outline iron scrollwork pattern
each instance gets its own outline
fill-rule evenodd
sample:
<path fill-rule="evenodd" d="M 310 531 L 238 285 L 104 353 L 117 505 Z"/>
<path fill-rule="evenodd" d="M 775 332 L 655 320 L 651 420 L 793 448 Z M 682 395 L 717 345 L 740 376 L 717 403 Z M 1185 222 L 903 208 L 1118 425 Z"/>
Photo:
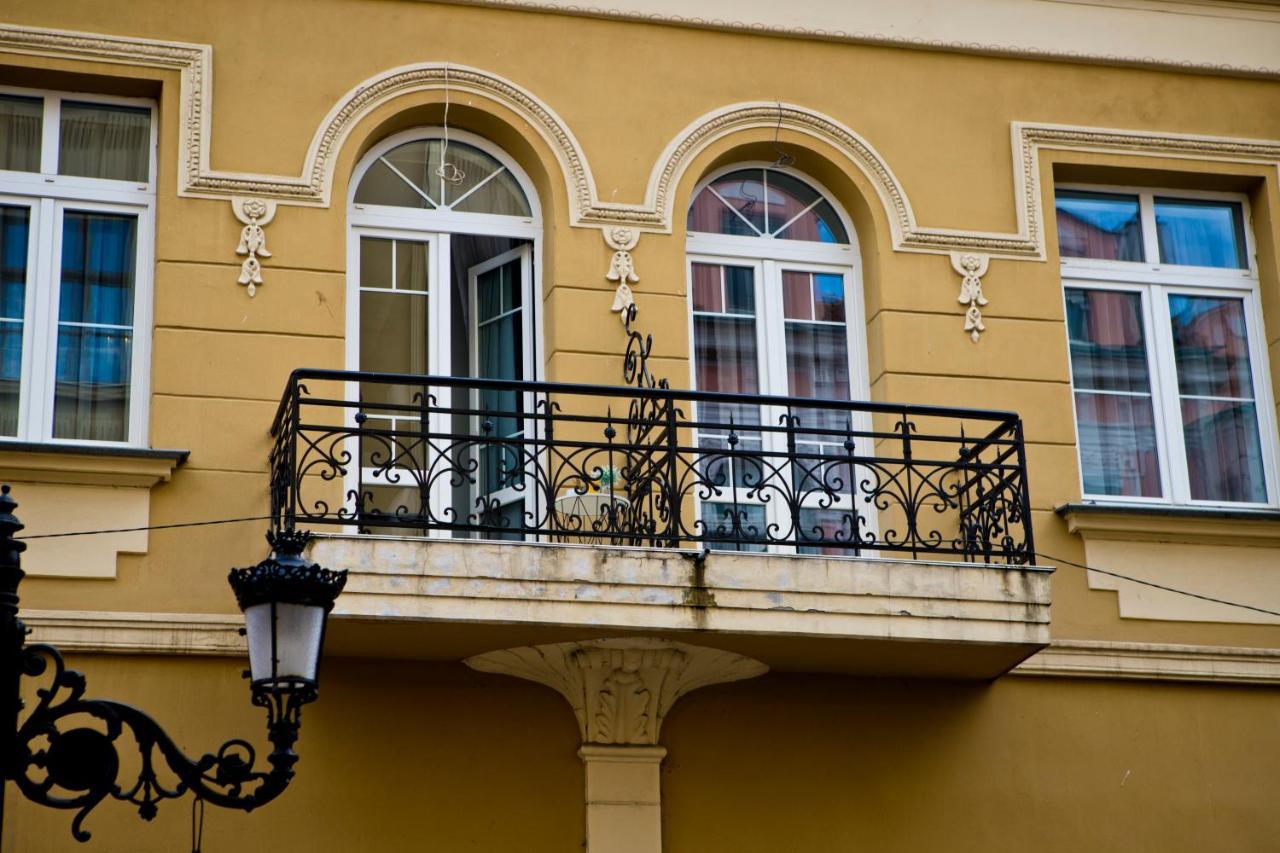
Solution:
<path fill-rule="evenodd" d="M 26 797 L 40 805 L 77 812 L 70 828 L 75 839 L 85 843 L 92 834 L 83 827 L 86 816 L 107 797 L 132 803 L 146 821 L 155 817 L 160 802 L 190 793 L 214 805 L 249 811 L 272 800 L 284 790 L 293 776 L 297 757 L 293 749 L 299 731 L 301 707 L 316 697 L 306 691 L 254 691 L 253 703 L 267 710 L 269 739 L 273 747 L 262 770 L 252 744 L 236 738 L 196 760 L 187 757 L 153 719 L 134 707 L 115 701 L 85 698 L 86 682 L 83 673 L 67 668 L 61 654 L 52 645 L 32 644 L 22 650 L 23 675 L 37 677 L 48 675 L 48 683 L 36 690 L 37 701 L 17 732 L 13 779 Z M 131 743 L 136 749 L 136 775 L 130 780 L 127 751 Z"/>
<path fill-rule="evenodd" d="M 649 338 L 631 333 L 625 387 L 309 370 L 294 371 L 276 417 L 271 461 L 274 525 L 286 529 L 298 525 L 346 525 L 367 532 L 485 538 L 852 555 L 895 553 L 989 563 L 1034 563 L 1022 423 L 1012 412 L 672 390 L 648 371 Z M 359 387 L 360 401 L 310 393 L 318 384 Z"/>

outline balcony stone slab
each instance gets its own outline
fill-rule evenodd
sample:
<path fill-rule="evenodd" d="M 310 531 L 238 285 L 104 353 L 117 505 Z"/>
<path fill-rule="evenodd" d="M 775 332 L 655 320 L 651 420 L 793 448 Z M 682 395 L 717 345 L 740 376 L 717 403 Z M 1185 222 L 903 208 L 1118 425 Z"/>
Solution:
<path fill-rule="evenodd" d="M 758 659 L 775 670 L 841 672 L 869 675 L 975 678 L 998 677 L 1049 643 L 1050 570 L 1040 567 L 945 563 L 896 559 L 718 552 L 704 556 L 695 551 L 437 538 L 320 535 L 309 545 L 311 558 L 328 567 L 350 570 L 350 579 L 337 606 L 328 641 L 337 654 L 393 654 L 409 657 L 456 660 L 499 648 L 618 636 L 656 636 L 723 649 Z"/>

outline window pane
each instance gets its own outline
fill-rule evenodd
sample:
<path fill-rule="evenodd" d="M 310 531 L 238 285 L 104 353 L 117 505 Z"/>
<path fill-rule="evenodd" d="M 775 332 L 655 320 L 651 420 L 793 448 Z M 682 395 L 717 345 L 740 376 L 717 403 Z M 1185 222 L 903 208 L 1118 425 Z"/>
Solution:
<path fill-rule="evenodd" d="M 0 319 L 0 376 L 0 435 L 16 437 L 18 429 L 19 398 L 22 370 L 22 349 L 24 326 L 25 292 L 28 265 L 27 258 L 29 243 L 29 208 L 13 206 L 0 206 Z"/>
<path fill-rule="evenodd" d="M 68 211 L 63 216 L 53 434 L 57 438 L 109 441 L 127 441 L 136 261 L 136 216 Z"/>
<path fill-rule="evenodd" d="M 64 101 L 61 106 L 61 120 L 58 174 L 141 182 L 149 181 L 149 163 L 151 114 L 149 109 Z"/>
<path fill-rule="evenodd" d="M 1179 388 L 1180 394 L 1189 395 L 1253 399 L 1249 349 L 1243 301 L 1239 299 L 1170 295 L 1169 301 Z"/>
<path fill-rule="evenodd" d="M 699 316 L 694 318 L 696 376 L 698 390 L 753 394 L 759 393 L 758 364 L 754 320 L 750 318 Z"/>
<path fill-rule="evenodd" d="M 1248 268 L 1245 244 L 1242 208 L 1239 203 L 1209 201 L 1162 199 L 1155 199 L 1155 215 L 1161 259 L 1162 263 L 1228 268 Z"/>
<path fill-rule="evenodd" d="M 726 313 L 746 315 L 754 314 L 754 272 L 752 268 L 744 267 L 724 266 L 725 278 Z"/>
<path fill-rule="evenodd" d="M 1075 390 L 1090 390 L 1150 393 L 1150 386 L 1146 344 L 1141 310 L 1141 297 L 1138 293 L 1094 290 L 1068 289 L 1065 294 L 1073 384 Z"/>
<path fill-rule="evenodd" d="M 721 279 L 721 267 L 714 265 L 695 263 L 692 266 L 693 292 L 693 307 L 695 311 L 701 311 L 719 313 L 723 312 L 723 305 Z"/>
<path fill-rule="evenodd" d="M 1159 462 L 1151 398 L 1147 396 L 1114 395 L 1077 392 L 1075 396 L 1080 458 L 1085 494 L 1158 498 L 1161 494 Z"/>
<path fill-rule="evenodd" d="M 0 317 L 20 321 L 24 319 L 26 281 L 28 268 L 27 257 L 29 245 L 29 226 L 30 208 L 17 206 L 0 206 Z"/>
<path fill-rule="evenodd" d="M 502 215 L 529 216 L 531 212 L 527 199 L 515 178 L 495 158 L 475 147 L 460 143 L 450 143 L 445 160 L 461 173 L 461 180 L 456 184 L 444 181 L 444 203 L 459 211 Z M 496 176 L 479 186 L 487 178 L 496 172 Z"/>
<path fill-rule="evenodd" d="M 0 94 L 0 170 L 40 172 L 43 99 Z"/>
<path fill-rule="evenodd" d="M 60 325 L 58 331 L 53 434 L 55 438 L 103 441 L 125 441 L 128 437 L 128 422 L 132 336 L 131 331 Z"/>
<path fill-rule="evenodd" d="M 360 294 L 360 370 L 365 371 L 425 375 L 428 370 L 428 296 L 365 291 Z M 402 385 L 384 385 L 368 383 L 361 386 L 361 400 L 411 404 L 413 389 Z"/>
<path fill-rule="evenodd" d="M 59 301 L 59 321 L 63 323 L 81 323 L 132 326 L 136 253 L 136 216 L 67 211 L 63 220 L 61 283 Z"/>
<path fill-rule="evenodd" d="M 759 236 L 765 232 L 765 194 L 762 169 L 746 169 L 724 175 L 699 193 L 690 208 L 687 226 L 689 231 L 749 236 Z"/>
<path fill-rule="evenodd" d="M 392 270 L 392 260 L 394 248 L 394 241 L 380 238 L 362 237 L 360 245 L 360 286 L 368 288 L 382 288 L 389 289 L 393 287 Z"/>
<path fill-rule="evenodd" d="M 397 290 L 426 291 L 428 279 L 427 266 L 427 243 L 396 240 L 395 245 L 396 271 L 395 286 Z"/>
<path fill-rule="evenodd" d="M 813 297 L 811 293 L 811 273 L 785 270 L 782 273 L 782 281 L 784 312 L 784 318 L 791 320 L 813 320 Z"/>
<path fill-rule="evenodd" d="M 1253 403 L 1188 399 L 1183 399 L 1181 404 L 1191 495 L 1196 500 L 1251 502 L 1266 502 L 1266 491 L 1256 409 Z"/>
<path fill-rule="evenodd" d="M 845 326 L 839 325 L 822 325 L 788 322 L 786 326 L 786 339 L 789 391 L 792 396 L 823 399 L 837 399 L 846 400 L 850 398 L 850 378 Z"/>
<path fill-rule="evenodd" d="M 355 204 L 382 205 L 423 209 L 429 209 L 434 206 L 419 192 L 413 189 L 412 180 L 408 182 L 380 158 L 371 165 L 360 182 L 354 198 Z"/>
<path fill-rule="evenodd" d="M 848 237 L 843 226 L 831 205 L 814 189 L 795 177 L 773 170 L 768 170 L 769 196 L 768 227 L 778 238 L 829 243 L 849 243 Z"/>
<path fill-rule="evenodd" d="M 843 275 L 824 273 L 814 275 L 814 315 L 816 320 L 831 322 L 845 322 L 844 292 L 844 280 Z"/>
<path fill-rule="evenodd" d="M 1138 198 L 1131 196 L 1072 191 L 1059 191 L 1056 196 L 1056 206 L 1060 256 L 1075 257 L 1139 262 L 1144 260 Z"/>

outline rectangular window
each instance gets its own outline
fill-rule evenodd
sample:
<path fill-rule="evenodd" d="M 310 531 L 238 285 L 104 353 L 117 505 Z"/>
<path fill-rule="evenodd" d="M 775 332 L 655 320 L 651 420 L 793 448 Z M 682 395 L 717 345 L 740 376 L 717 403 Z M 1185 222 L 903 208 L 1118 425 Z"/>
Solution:
<path fill-rule="evenodd" d="M 57 93 L 0 91 L 0 436 L 21 440 L 145 444 L 149 339 L 154 132 L 151 106 L 139 103 L 100 102 L 87 96 L 65 97 Z"/>
<path fill-rule="evenodd" d="M 1071 190 L 1058 192 L 1059 241 L 1063 257 L 1066 315 L 1083 492 L 1086 497 L 1219 504 L 1275 505 L 1275 427 L 1267 382 L 1257 277 L 1249 262 L 1244 200 L 1200 195 L 1185 199 L 1140 190 L 1133 195 Z M 1124 222 L 1138 222 L 1131 252 L 1118 252 L 1094 232 L 1082 239 L 1082 222 L 1091 217 L 1095 231 L 1114 233 L 1121 218 L 1119 199 L 1125 199 Z M 1097 261 L 1124 261 L 1110 267 Z"/>

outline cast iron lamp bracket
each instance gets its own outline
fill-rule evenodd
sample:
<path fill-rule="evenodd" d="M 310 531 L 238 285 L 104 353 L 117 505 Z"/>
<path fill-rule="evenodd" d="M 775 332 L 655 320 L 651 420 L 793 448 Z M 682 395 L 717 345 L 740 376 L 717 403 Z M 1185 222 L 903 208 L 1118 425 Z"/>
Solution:
<path fill-rule="evenodd" d="M 320 610 L 318 646 L 302 657 L 317 664 L 325 619 L 346 580 L 346 572 L 334 572 L 308 562 L 301 556 L 309 535 L 292 529 L 267 535 L 275 553 L 254 567 L 232 570 L 229 580 L 242 607 L 270 605 L 269 637 L 250 637 L 251 648 L 265 643 L 267 672 L 251 683 L 252 704 L 266 709 L 268 738 L 272 747 L 262 767 L 252 744 L 236 738 L 197 759 L 188 758 L 153 718 L 138 709 L 116 701 L 86 698 L 86 676 L 68 668 L 59 650 L 48 644 L 25 644 L 27 629 L 18 616 L 18 586 L 24 575 L 19 560 L 27 545 L 13 537 L 23 526 L 12 513 L 17 505 L 5 484 L 0 490 L 0 672 L 5 695 L 0 696 L 0 771 L 0 786 L 12 780 L 27 799 L 44 806 L 77 811 L 70 828 L 76 841 L 88 841 L 91 834 L 82 827 L 87 814 L 108 797 L 134 804 L 143 820 L 152 820 L 160 802 L 190 794 L 215 806 L 250 811 L 278 797 L 293 779 L 301 708 L 317 698 L 316 672 L 280 673 L 278 664 L 289 656 L 282 646 L 288 631 L 277 631 L 277 609 Z M 18 723 L 24 704 L 20 695 L 21 677 L 45 677 L 30 713 Z M 135 779 L 129 772 L 122 782 L 122 751 L 132 744 L 139 754 Z M 0 827 L 4 797 L 0 789 Z"/>

